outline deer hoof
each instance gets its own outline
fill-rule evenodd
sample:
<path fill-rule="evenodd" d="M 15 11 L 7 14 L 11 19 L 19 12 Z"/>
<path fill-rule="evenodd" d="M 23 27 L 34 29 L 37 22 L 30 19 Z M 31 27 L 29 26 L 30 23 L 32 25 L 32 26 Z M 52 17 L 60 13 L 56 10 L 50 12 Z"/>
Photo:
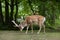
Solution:
<path fill-rule="evenodd" d="M 39 34 L 39 32 L 36 33 Z"/>
<path fill-rule="evenodd" d="M 25 32 L 26 34 L 28 33 L 26 32 Z"/>

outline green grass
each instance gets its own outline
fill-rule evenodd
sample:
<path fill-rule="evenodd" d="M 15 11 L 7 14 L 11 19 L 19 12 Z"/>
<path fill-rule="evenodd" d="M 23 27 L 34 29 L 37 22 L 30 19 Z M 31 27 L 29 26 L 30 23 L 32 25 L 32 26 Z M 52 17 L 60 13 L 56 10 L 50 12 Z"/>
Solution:
<path fill-rule="evenodd" d="M 48 32 L 44 34 L 42 31 L 40 34 L 35 33 L 38 31 L 34 31 L 34 33 L 32 35 L 30 31 L 29 30 L 28 34 L 25 34 L 25 31 L 22 32 L 18 31 L 0 31 L 0 40 L 60 40 L 60 33 L 58 32 Z"/>

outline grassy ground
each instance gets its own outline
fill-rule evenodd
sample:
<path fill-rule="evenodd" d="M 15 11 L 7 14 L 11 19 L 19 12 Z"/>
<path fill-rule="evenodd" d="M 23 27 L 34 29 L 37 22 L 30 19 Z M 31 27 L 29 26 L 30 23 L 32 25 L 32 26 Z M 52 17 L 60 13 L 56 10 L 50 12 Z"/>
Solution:
<path fill-rule="evenodd" d="M 26 31 L 22 32 L 18 31 L 0 31 L 0 40 L 60 40 L 60 33 L 58 32 L 47 32 L 45 35 L 42 31 L 40 34 L 35 33 L 37 32 L 35 30 L 33 34 L 30 33 L 30 32 L 27 34 L 23 33 Z"/>

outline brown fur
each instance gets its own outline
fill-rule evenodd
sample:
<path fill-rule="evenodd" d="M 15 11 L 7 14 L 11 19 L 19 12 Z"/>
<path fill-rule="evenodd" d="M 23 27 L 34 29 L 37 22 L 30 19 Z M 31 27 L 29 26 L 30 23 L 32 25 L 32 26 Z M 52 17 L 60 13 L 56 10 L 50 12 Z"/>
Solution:
<path fill-rule="evenodd" d="M 32 30 L 32 34 L 33 32 L 33 23 L 34 23 L 38 24 L 40 28 L 38 32 L 38 34 L 41 30 L 41 28 L 44 24 L 44 18 L 46 17 L 39 15 L 34 15 L 30 16 L 27 16 L 22 25 L 25 24 L 27 24 L 27 28 L 26 33 L 27 33 L 29 26 L 28 28 L 29 24 Z M 45 28 L 44 31 L 45 33 Z"/>

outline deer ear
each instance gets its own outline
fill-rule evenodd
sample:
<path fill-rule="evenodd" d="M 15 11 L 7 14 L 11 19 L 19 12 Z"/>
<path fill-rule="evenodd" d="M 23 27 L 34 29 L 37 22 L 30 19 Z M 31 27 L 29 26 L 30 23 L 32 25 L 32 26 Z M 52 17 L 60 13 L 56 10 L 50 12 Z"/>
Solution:
<path fill-rule="evenodd" d="M 23 16 L 21 16 L 21 19 L 23 19 Z"/>

